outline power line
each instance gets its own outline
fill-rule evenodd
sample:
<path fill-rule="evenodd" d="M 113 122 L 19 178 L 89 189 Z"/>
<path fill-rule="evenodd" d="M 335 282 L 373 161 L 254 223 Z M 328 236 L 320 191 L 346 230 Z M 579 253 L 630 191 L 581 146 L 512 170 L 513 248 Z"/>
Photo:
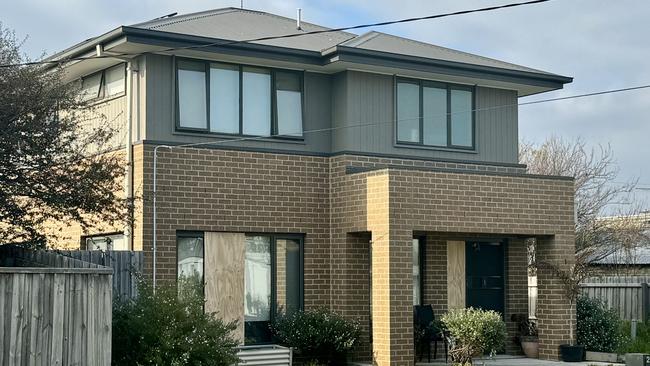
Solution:
<path fill-rule="evenodd" d="M 636 90 L 650 88 L 650 85 L 642 85 L 640 86 L 628 87 L 624 88 L 595 92 L 573 96 L 561 97 L 537 101 L 533 101 L 520 103 L 517 105 L 528 105 L 540 103 L 544 102 L 557 101 L 569 99 L 579 98 L 600 95 L 620 92 Z"/>
<path fill-rule="evenodd" d="M 425 16 L 421 17 L 415 17 L 389 21 L 377 22 L 351 26 L 297 33 L 285 34 L 286 35 L 260 37 L 251 39 L 234 41 L 220 41 L 190 46 L 174 47 L 155 51 L 158 52 L 167 52 L 171 51 L 202 48 L 218 46 L 227 46 L 242 43 L 258 42 L 279 39 L 291 38 L 303 36 L 359 29 L 363 28 L 383 26 L 411 22 L 434 19 L 503 9 L 548 2 L 552 0 L 534 0 L 530 1 L 522 2 L 459 11 Z M 24 63 L 4 64 L 0 65 L 0 68 L 23 66 L 54 64 L 62 64 L 67 62 L 91 59 L 111 58 L 129 56 L 136 56 L 143 53 L 119 53 L 119 54 L 87 56 L 88 57 L 72 57 L 58 60 L 22 62 Z"/>

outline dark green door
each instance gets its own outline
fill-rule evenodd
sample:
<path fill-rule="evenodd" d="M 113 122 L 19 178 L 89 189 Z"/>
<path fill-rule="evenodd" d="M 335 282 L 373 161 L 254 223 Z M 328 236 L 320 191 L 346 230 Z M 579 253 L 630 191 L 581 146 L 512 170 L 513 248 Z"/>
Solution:
<path fill-rule="evenodd" d="M 466 244 L 466 303 L 467 307 L 480 308 L 486 310 L 494 310 L 504 315 L 504 291 L 505 283 L 504 279 L 505 275 L 504 270 L 504 244 L 499 242 L 486 242 L 468 241 Z"/>

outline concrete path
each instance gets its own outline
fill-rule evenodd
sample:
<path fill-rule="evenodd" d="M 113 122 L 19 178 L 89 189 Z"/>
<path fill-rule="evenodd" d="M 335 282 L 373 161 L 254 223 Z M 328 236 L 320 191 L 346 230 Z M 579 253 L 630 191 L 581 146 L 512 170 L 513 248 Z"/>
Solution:
<path fill-rule="evenodd" d="M 510 356 L 500 355 L 492 359 L 478 359 L 474 360 L 474 366 L 553 366 L 562 365 L 585 366 L 624 366 L 624 364 L 616 363 L 607 363 L 591 361 L 579 362 L 572 362 L 572 363 L 557 361 L 550 361 L 526 358 L 519 356 Z M 416 363 L 416 366 L 435 366 L 452 365 L 444 363 L 444 360 L 437 360 L 431 363 L 421 362 Z M 352 363 L 351 366 L 371 366 L 371 364 L 356 363 Z"/>
<path fill-rule="evenodd" d="M 580 362 L 572 362 L 572 363 L 557 361 L 552 361 L 533 359 L 516 356 L 498 356 L 493 359 L 480 359 L 474 360 L 474 366 L 544 366 L 563 365 L 586 366 L 607 366 L 611 365 L 618 366 L 624 366 L 624 364 L 616 364 L 590 361 Z M 436 362 L 429 363 L 421 362 L 416 363 L 417 366 L 439 366 L 446 365 L 444 361 L 440 360 L 436 360 Z"/>

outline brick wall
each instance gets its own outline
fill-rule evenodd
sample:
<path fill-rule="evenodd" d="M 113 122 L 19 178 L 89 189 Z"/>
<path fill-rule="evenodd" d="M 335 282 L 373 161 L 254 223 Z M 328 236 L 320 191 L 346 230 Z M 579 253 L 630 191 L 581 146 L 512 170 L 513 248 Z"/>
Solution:
<path fill-rule="evenodd" d="M 379 365 L 413 364 L 411 240 L 414 232 L 427 233 L 427 261 L 424 302 L 432 303 L 437 314 L 446 311 L 445 248 L 442 244 L 456 233 L 467 235 L 522 238 L 529 235 L 544 238 L 537 259 L 560 260 L 573 251 L 573 189 L 571 181 L 521 176 L 522 168 L 344 155 L 329 157 L 193 148 L 159 149 L 158 172 L 158 244 L 157 267 L 159 280 L 176 279 L 176 230 L 284 233 L 301 233 L 305 235 L 304 284 L 306 308 L 325 305 L 361 322 L 363 330 L 362 346 L 353 356 L 358 360 L 372 359 Z M 134 188 L 138 197 L 133 246 L 151 253 L 153 236 L 152 215 L 153 145 L 134 146 Z M 555 358 L 558 344 L 565 339 L 567 321 L 555 319 L 551 314 L 572 311 L 557 300 L 558 282 L 542 273 L 540 277 L 540 312 L 548 317 L 540 322 L 540 339 L 548 344 L 542 347 L 542 358 Z M 508 253 L 508 312 L 521 311 L 527 283 L 520 278 L 525 268 L 524 251 L 513 245 Z M 145 255 L 145 272 L 151 276 L 152 255 Z"/>
<path fill-rule="evenodd" d="M 159 279 L 174 281 L 176 277 L 176 230 L 278 233 L 300 233 L 305 235 L 304 256 L 304 289 L 305 307 L 330 306 L 330 268 L 331 260 L 329 246 L 329 163 L 326 158 L 318 157 L 207 149 L 162 149 L 158 150 L 157 189 L 157 275 Z M 153 146 L 144 144 L 144 206 L 143 247 L 146 252 L 152 251 L 152 214 Z M 145 256 L 145 272 L 152 273 L 152 256 Z"/>

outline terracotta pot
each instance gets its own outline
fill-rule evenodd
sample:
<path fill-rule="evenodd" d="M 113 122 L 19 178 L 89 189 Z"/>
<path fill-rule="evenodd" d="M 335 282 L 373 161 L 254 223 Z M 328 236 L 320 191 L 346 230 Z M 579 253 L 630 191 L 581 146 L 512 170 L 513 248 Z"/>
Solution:
<path fill-rule="evenodd" d="M 539 344 L 538 339 L 534 337 L 529 337 L 531 338 L 523 338 L 521 342 L 521 346 L 523 351 L 526 356 L 526 357 L 536 359 L 539 357 Z"/>

